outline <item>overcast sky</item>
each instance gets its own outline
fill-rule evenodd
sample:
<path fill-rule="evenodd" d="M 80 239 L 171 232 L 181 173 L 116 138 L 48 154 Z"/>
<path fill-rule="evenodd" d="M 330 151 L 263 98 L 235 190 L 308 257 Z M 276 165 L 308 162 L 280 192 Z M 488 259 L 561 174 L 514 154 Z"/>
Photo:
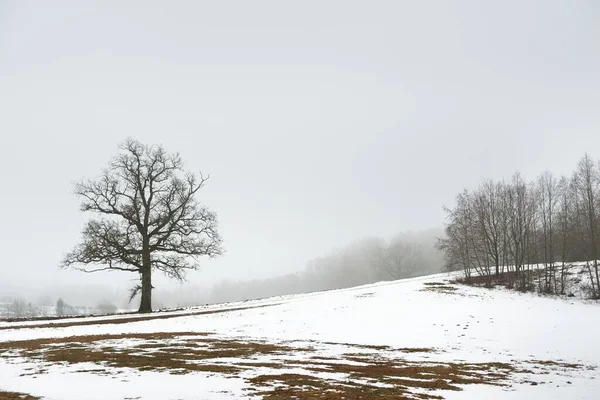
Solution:
<path fill-rule="evenodd" d="M 180 152 L 188 168 L 211 174 L 211 181 L 200 193 L 200 200 L 218 213 L 227 252 L 221 259 L 205 262 L 202 271 L 191 276 L 193 283 L 211 283 L 218 279 L 264 277 L 302 270 L 306 261 L 361 236 L 390 236 L 399 231 L 442 227 L 442 205 L 451 205 L 458 190 L 478 184 L 483 177 L 503 178 L 518 170 L 530 179 L 547 168 L 559 174 L 570 172 L 585 151 L 600 159 L 600 2 L 596 1 L 251 1 L 0 1 L 0 255 L 0 282 L 16 284 L 47 285 L 63 282 L 101 282 L 118 284 L 135 276 L 119 273 L 96 275 L 58 271 L 59 259 L 77 243 L 86 215 L 80 214 L 71 183 L 96 176 L 116 153 L 118 143 L 128 136 Z"/>

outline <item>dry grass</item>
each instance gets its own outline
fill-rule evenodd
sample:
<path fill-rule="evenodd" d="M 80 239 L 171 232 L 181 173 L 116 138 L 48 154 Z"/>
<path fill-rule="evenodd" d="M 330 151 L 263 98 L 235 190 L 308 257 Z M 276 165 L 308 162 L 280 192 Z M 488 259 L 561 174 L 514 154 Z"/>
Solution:
<path fill-rule="evenodd" d="M 0 343 L 0 354 L 4 357 L 24 357 L 49 363 L 65 363 L 70 364 L 93 363 L 107 367 L 120 368 L 132 368 L 142 371 L 165 371 L 170 373 L 183 374 L 194 372 L 234 373 L 242 371 L 240 367 L 218 362 L 221 358 L 244 358 L 256 355 L 273 355 L 293 351 L 289 347 L 262 342 L 249 342 L 224 339 L 211 339 L 207 333 L 189 332 L 163 333 L 79 336 L 54 339 L 42 339 Z M 115 342 L 122 339 L 140 340 L 140 343 L 129 343 L 125 346 L 118 347 Z M 1 353 L 11 350 L 11 354 Z"/>
<path fill-rule="evenodd" d="M 524 370 L 507 363 L 433 363 L 411 362 L 402 360 L 378 361 L 364 355 L 360 358 L 349 354 L 345 360 L 361 363 L 354 364 L 326 362 L 308 363 L 304 366 L 306 374 L 295 374 L 285 373 L 260 375 L 250 379 L 251 383 L 258 388 L 256 393 L 268 400 L 297 399 L 302 400 L 329 400 L 352 399 L 370 400 L 383 399 L 443 399 L 436 390 L 445 390 L 460 391 L 464 385 L 482 384 L 500 386 L 509 386 L 516 374 L 535 374 L 535 372 Z M 534 367 L 543 367 L 549 366 L 576 369 L 585 367 L 578 364 L 568 364 L 551 361 L 540 361 L 534 360 L 529 363 Z M 347 379 L 337 380 L 320 378 L 318 373 L 342 373 Z M 536 386 L 540 383 L 526 380 L 522 381 Z M 547 373 L 543 369 L 537 373 Z"/>
<path fill-rule="evenodd" d="M 432 353 L 437 352 L 437 350 L 433 348 L 396 348 L 393 350 L 399 351 L 405 353 Z"/>
<path fill-rule="evenodd" d="M 535 365 L 538 366 L 544 366 L 555 367 L 565 369 L 571 369 L 575 370 L 587 368 L 587 367 L 582 364 L 571 363 L 567 363 L 549 360 L 531 360 L 530 363 Z M 594 369 L 593 366 L 592 369 Z"/>
<path fill-rule="evenodd" d="M 359 344 L 355 344 L 339 342 L 331 342 L 326 341 L 322 342 L 318 342 L 327 345 L 344 346 L 364 349 L 375 350 L 379 351 L 386 350 L 390 350 L 393 348 L 392 347 L 385 345 L 375 345 Z"/>
<path fill-rule="evenodd" d="M 515 289 L 522 292 L 533 291 L 535 290 L 535 284 L 542 275 L 544 270 L 540 269 L 532 269 L 530 270 L 521 270 L 517 275 L 517 271 L 506 271 L 502 272 L 497 276 L 493 273 L 489 275 L 477 275 L 475 274 L 468 277 L 460 277 L 453 280 L 453 283 L 456 283 L 470 286 L 490 288 L 497 286 L 503 286 L 510 289 Z"/>
<path fill-rule="evenodd" d="M 398 360 L 383 362 L 361 357 L 352 361 L 361 361 L 362 365 L 339 363 L 317 363 L 304 368 L 309 374 L 273 374 L 259 375 L 249 380 L 253 385 L 262 388 L 258 393 L 265 399 L 305 399 L 326 400 L 349 399 L 407 399 L 411 398 L 432 399 L 442 399 L 439 395 L 435 394 L 435 390 L 462 390 L 459 385 L 477 384 L 504 385 L 515 368 L 507 364 L 493 363 L 482 364 L 438 363 L 418 363 Z M 343 380 L 324 379 L 309 373 L 341 373 L 347 377 Z"/>
<path fill-rule="evenodd" d="M 358 349 L 370 350 L 379 352 L 382 351 L 386 351 L 408 353 L 433 353 L 439 351 L 433 348 L 397 348 L 386 345 L 376 345 L 360 344 L 341 342 L 334 342 L 326 341 L 320 342 L 312 341 L 313 343 L 317 343 L 323 345 L 343 346 Z M 358 354 L 364 354 L 362 353 L 355 353 Z"/>
<path fill-rule="evenodd" d="M 179 336 L 207 336 L 211 333 L 199 332 L 181 332 L 177 333 L 165 332 L 157 332 L 155 333 L 138 333 L 94 335 L 71 336 L 60 338 L 47 338 L 26 340 L 7 342 L 0 342 L 0 351 L 11 350 L 25 350 L 29 351 L 42 349 L 43 347 L 52 346 L 68 345 L 71 347 L 79 347 L 104 340 L 136 339 L 161 341 Z"/>
<path fill-rule="evenodd" d="M 178 374 L 206 372 L 245 379 L 253 393 L 268 400 L 293 399 L 337 400 L 342 399 L 441 399 L 438 390 L 460 391 L 464 385 L 485 385 L 508 386 L 519 375 L 543 374 L 552 369 L 581 369 L 584 365 L 534 360 L 525 363 L 530 369 L 526 370 L 521 367 L 522 363 L 480 363 L 408 361 L 402 353 L 429 353 L 441 351 L 431 348 L 391 348 L 387 346 L 356 345 L 345 343 L 315 342 L 315 347 L 322 348 L 327 345 L 344 345 L 354 352 L 336 356 L 328 356 L 324 353 L 316 353 L 312 345 L 294 346 L 294 342 L 281 344 L 218 337 L 200 332 L 160 333 L 78 336 L 53 339 L 39 339 L 0 343 L 0 357 L 23 357 L 35 363 L 25 374 L 33 375 L 43 373 L 48 366 L 57 364 L 72 365 L 71 372 L 117 375 L 122 368 Z M 0 391 L 0 400 L 19 400 L 18 394 L 6 394 Z M 286 373 L 291 369 L 299 373 Z"/>
<path fill-rule="evenodd" d="M 436 282 L 426 282 L 421 290 L 425 292 L 435 292 L 445 294 L 456 294 L 457 291 L 457 287 L 451 285 L 446 283 Z"/>
<path fill-rule="evenodd" d="M 11 392 L 1 391 L 0 389 L 0 400 L 37 400 L 41 399 L 39 397 L 35 397 L 27 394 L 21 393 Z"/>
<path fill-rule="evenodd" d="M 415 397 L 408 397 L 409 392 L 398 388 L 393 388 L 348 382 L 344 383 L 333 381 L 329 381 L 309 375 L 299 374 L 277 374 L 275 375 L 261 375 L 250 380 L 252 384 L 259 387 L 270 386 L 268 389 L 259 390 L 257 394 L 262 396 L 263 400 L 282 400 L 287 399 L 310 400 L 371 399 L 407 399 Z M 433 395 L 413 395 L 425 399 L 442 399 L 442 397 Z"/>

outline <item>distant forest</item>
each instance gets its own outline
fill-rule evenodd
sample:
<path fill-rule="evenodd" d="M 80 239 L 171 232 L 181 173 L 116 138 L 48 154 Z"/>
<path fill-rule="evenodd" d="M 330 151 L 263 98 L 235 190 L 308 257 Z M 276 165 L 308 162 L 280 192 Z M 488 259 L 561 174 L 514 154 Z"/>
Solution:
<path fill-rule="evenodd" d="M 465 190 L 458 195 L 454 207 L 446 209 L 447 217 L 444 237 L 439 240 L 438 248 L 443 251 L 447 268 L 451 270 L 463 270 L 467 279 L 474 275 L 488 277 L 487 283 L 491 284 L 494 277 L 504 274 L 508 279 L 509 286 L 522 290 L 532 290 L 536 288 L 542 292 L 564 294 L 566 278 L 569 273 L 569 262 L 586 261 L 590 295 L 594 298 L 600 298 L 600 275 L 598 261 L 600 250 L 600 163 L 586 154 L 578 163 L 574 172 L 569 176 L 556 177 L 550 172 L 545 172 L 535 181 L 527 182 L 517 173 L 509 180 L 498 181 L 486 180 L 476 190 Z"/>
<path fill-rule="evenodd" d="M 172 306 L 175 300 L 179 306 L 184 306 L 203 303 L 216 303 L 268 297 L 289 294 L 294 294 L 344 288 L 381 281 L 420 276 L 442 271 L 444 263 L 440 253 L 435 247 L 437 239 L 443 232 L 439 230 L 428 231 L 400 233 L 389 240 L 377 237 L 361 239 L 333 251 L 326 255 L 308 261 L 304 270 L 300 272 L 262 280 L 240 281 L 224 281 L 215 285 L 206 295 L 193 294 L 188 290 L 180 291 L 179 293 L 156 291 L 157 305 Z"/>

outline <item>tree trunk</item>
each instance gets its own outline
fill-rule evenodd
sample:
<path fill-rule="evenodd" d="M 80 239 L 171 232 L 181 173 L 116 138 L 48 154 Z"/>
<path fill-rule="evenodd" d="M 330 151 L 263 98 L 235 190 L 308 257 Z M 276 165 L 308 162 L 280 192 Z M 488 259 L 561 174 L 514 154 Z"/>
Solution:
<path fill-rule="evenodd" d="M 598 264 L 598 260 L 596 258 L 594 261 L 594 268 L 596 277 L 596 281 L 595 298 L 600 298 L 600 276 Z M 592 280 L 592 287 L 593 285 L 593 278 Z"/>
<path fill-rule="evenodd" d="M 151 263 L 150 252 L 147 245 L 144 243 L 143 258 L 143 266 L 141 280 L 141 297 L 140 306 L 138 312 L 141 313 L 151 313 L 152 311 L 151 297 L 152 293 L 151 274 Z"/>
<path fill-rule="evenodd" d="M 142 271 L 141 297 L 140 306 L 138 312 L 141 313 L 148 313 L 152 312 L 151 299 L 152 290 L 150 269 Z"/>

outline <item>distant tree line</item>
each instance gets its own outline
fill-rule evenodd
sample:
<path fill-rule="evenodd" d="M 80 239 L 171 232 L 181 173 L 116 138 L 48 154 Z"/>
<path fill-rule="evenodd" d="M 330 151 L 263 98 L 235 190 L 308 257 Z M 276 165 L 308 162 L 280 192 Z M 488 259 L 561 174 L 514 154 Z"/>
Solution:
<path fill-rule="evenodd" d="M 113 304 L 106 300 L 103 300 L 94 307 L 74 306 L 69 305 L 60 297 L 54 305 L 49 298 L 43 297 L 34 303 L 26 300 L 20 297 L 9 297 L 7 296 L 0 299 L 0 318 L 5 318 L 9 319 L 16 318 L 31 318 L 57 316 L 55 317 L 81 315 L 104 314 L 113 314 L 117 312 L 117 307 Z"/>
<path fill-rule="evenodd" d="M 485 277 L 488 285 L 501 275 L 507 280 L 507 284 L 520 290 L 531 290 L 536 288 L 542 292 L 564 294 L 566 277 L 569 273 L 569 262 L 586 261 L 591 297 L 600 298 L 600 273 L 598 263 L 600 251 L 600 163 L 585 155 L 578 163 L 574 172 L 569 176 L 556 177 L 550 172 L 545 172 L 534 181 L 528 183 L 517 173 L 510 180 L 504 181 L 485 180 L 476 190 L 465 190 L 458 195 L 454 207 L 445 209 L 447 216 L 444 238 L 439 239 L 438 248 L 443 251 L 447 268 L 451 270 L 464 270 L 465 278 L 470 279 L 474 273 L 479 277 Z"/>
<path fill-rule="evenodd" d="M 428 232 L 400 234 L 388 241 L 378 237 L 362 239 L 335 250 L 329 254 L 309 261 L 302 272 L 268 279 L 241 282 L 225 281 L 214 286 L 207 301 L 214 303 L 310 292 L 351 287 L 380 281 L 400 279 L 440 272 L 443 268 L 443 259 L 434 246 L 440 231 L 428 231 Z"/>
<path fill-rule="evenodd" d="M 21 298 L 3 298 L 0 302 L 0 316 L 7 318 L 21 318 L 34 317 L 44 315 L 45 311 L 44 308 L 27 301 Z"/>

